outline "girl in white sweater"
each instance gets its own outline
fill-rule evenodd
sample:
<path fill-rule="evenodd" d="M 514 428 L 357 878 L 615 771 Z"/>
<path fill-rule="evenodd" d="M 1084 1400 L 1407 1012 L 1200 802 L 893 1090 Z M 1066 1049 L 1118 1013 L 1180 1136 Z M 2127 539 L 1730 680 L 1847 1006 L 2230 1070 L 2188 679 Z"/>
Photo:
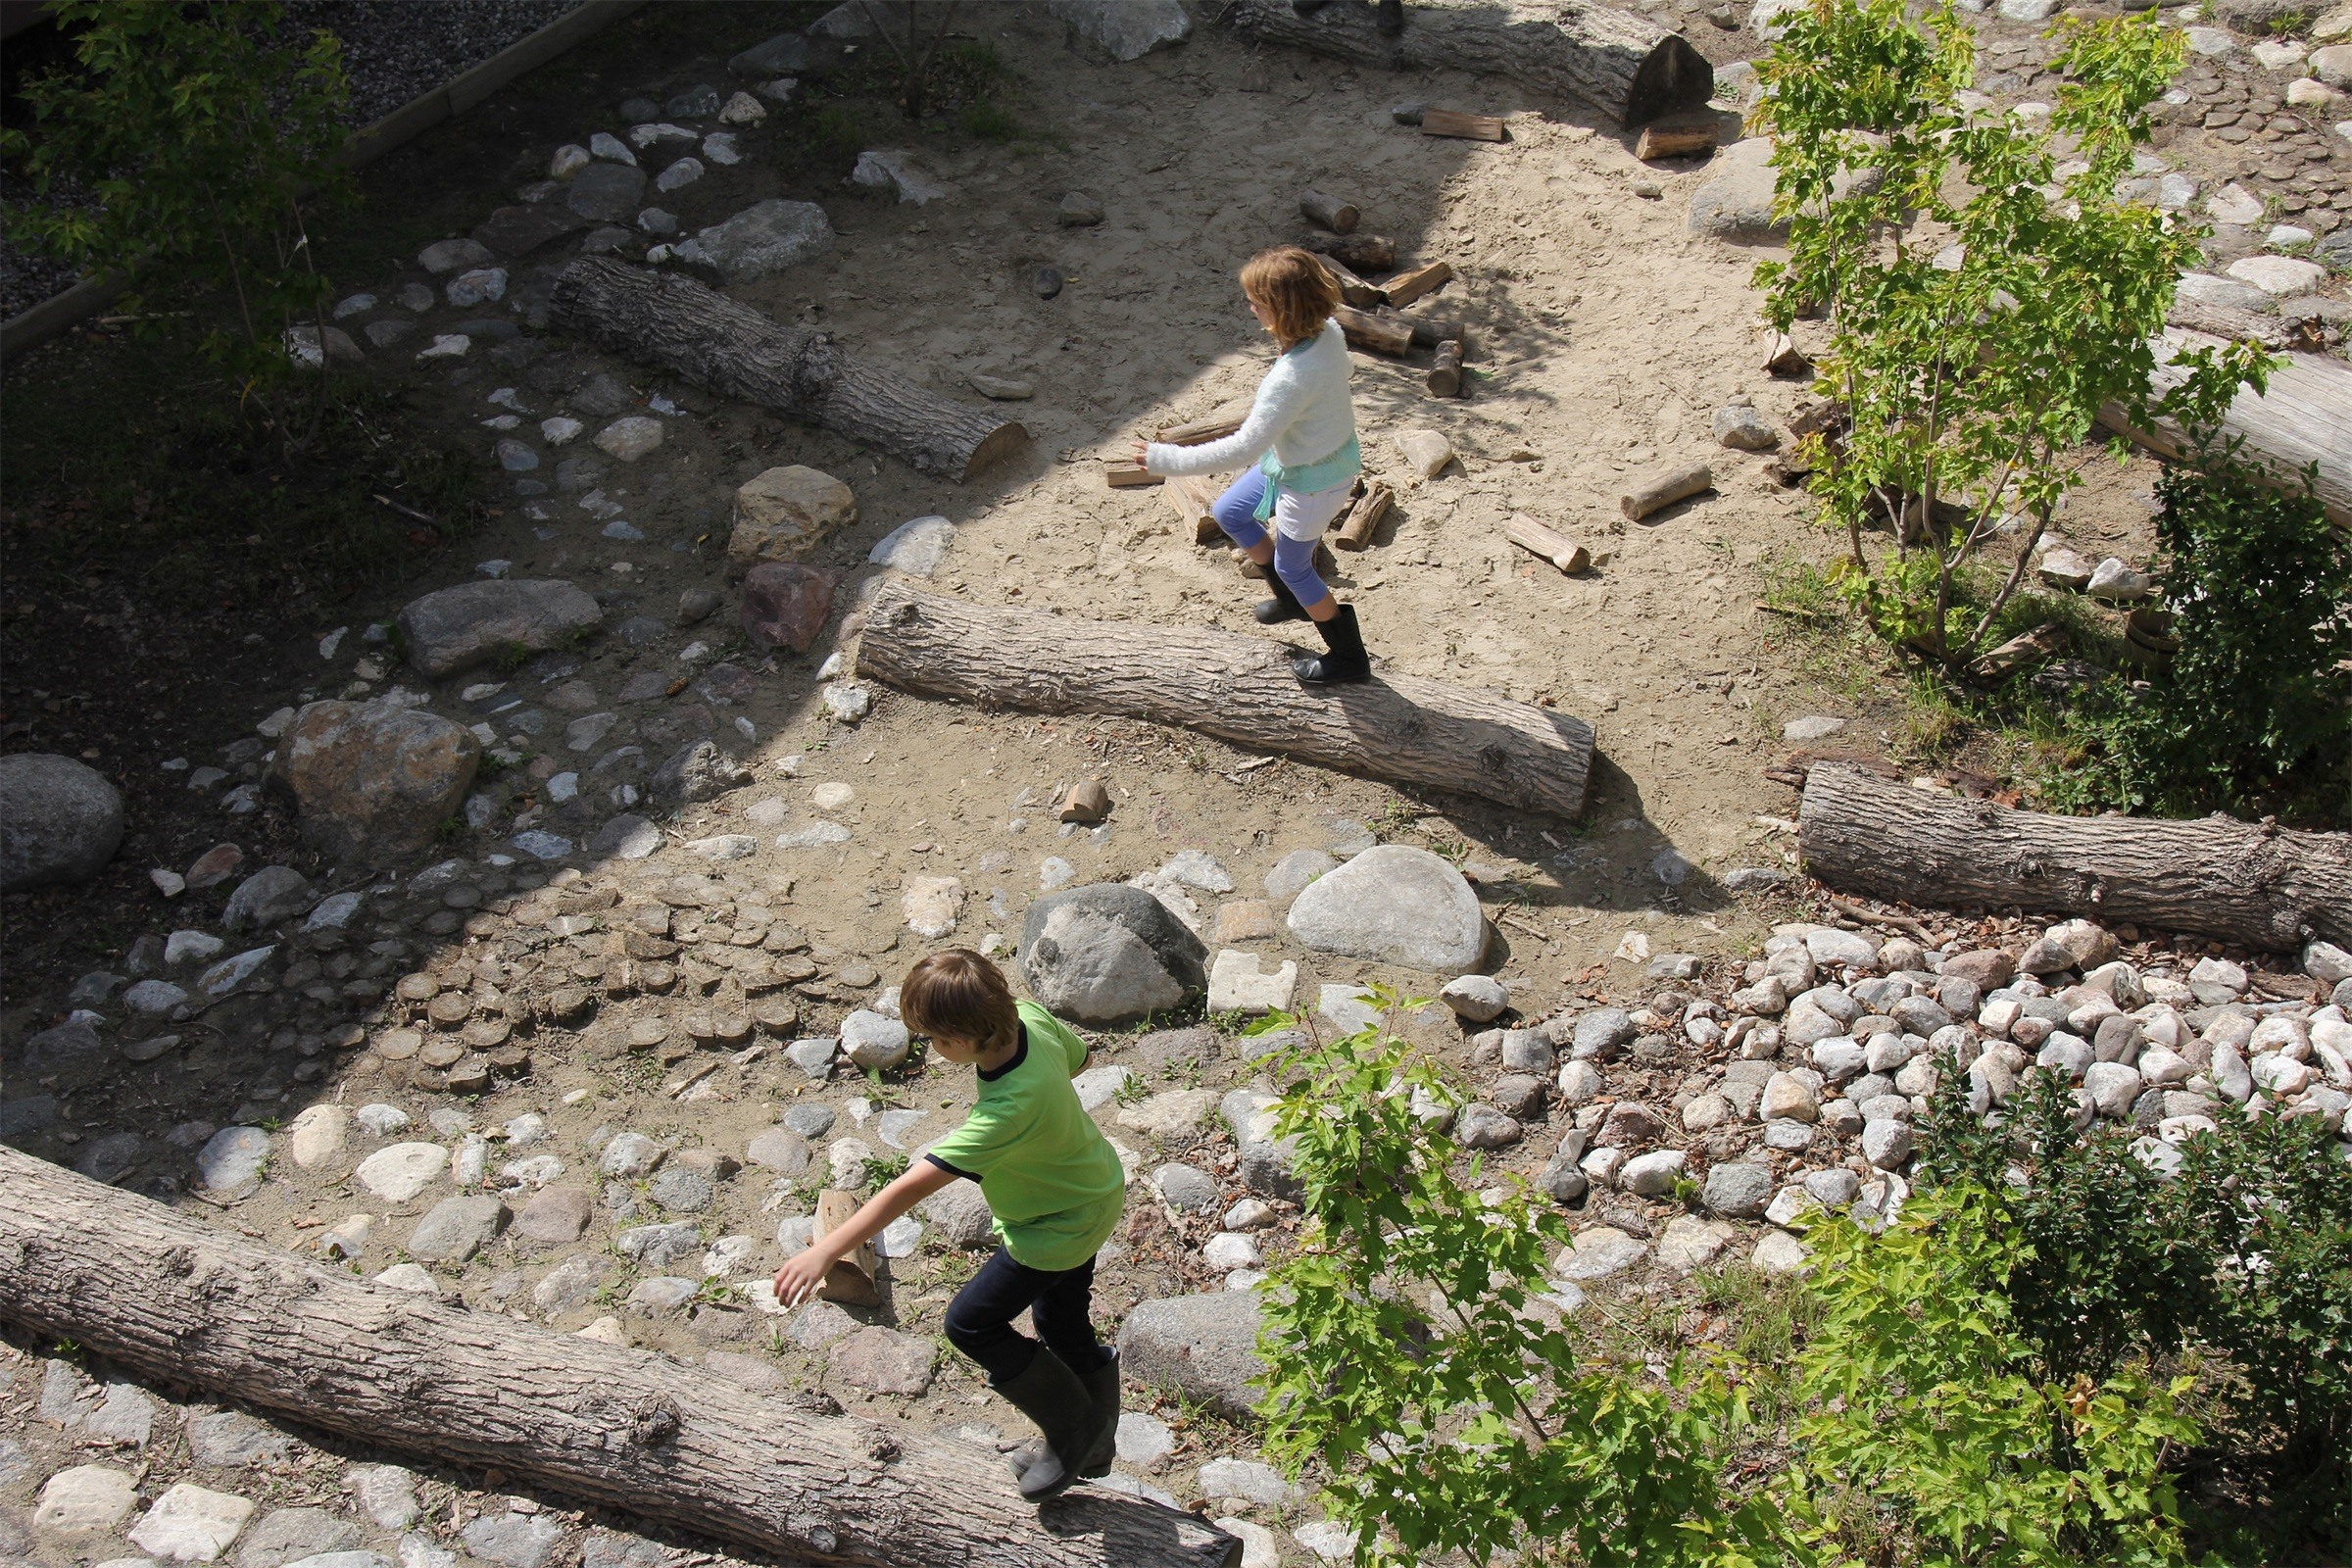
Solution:
<path fill-rule="evenodd" d="M 1337 284 L 1313 255 L 1294 246 L 1261 252 L 1242 269 L 1241 284 L 1252 311 L 1283 351 L 1259 386 L 1249 417 L 1231 437 L 1192 447 L 1137 442 L 1138 455 L 1148 470 L 1158 475 L 1200 475 L 1252 464 L 1222 495 L 1212 510 L 1221 528 L 1253 562 L 1270 566 L 1274 597 L 1256 607 L 1256 618 L 1267 625 L 1301 617 L 1314 621 L 1328 650 L 1323 657 L 1293 660 L 1299 680 L 1313 684 L 1365 681 L 1371 670 L 1352 606 L 1340 605 L 1313 568 L 1314 547 L 1328 525 L 1346 507 L 1361 464 L 1349 387 L 1350 365 L 1341 327 L 1330 318 L 1340 298 Z"/>

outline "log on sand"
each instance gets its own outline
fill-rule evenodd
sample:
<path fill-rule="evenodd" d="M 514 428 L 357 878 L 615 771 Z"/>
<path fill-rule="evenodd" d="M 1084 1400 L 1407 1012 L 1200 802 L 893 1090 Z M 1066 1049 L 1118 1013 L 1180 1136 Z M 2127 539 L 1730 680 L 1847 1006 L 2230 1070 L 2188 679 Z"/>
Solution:
<path fill-rule="evenodd" d="M 1386 37 L 1376 29 L 1374 7 L 1357 4 L 1332 5 L 1300 17 L 1288 0 L 1232 0 L 1220 15 L 1237 33 L 1262 43 L 1287 45 L 1367 66 L 1397 70 L 1450 69 L 1502 75 L 1532 91 L 1580 99 L 1630 130 L 1670 112 L 1706 106 L 1713 93 L 1712 67 L 1681 36 L 1628 12 L 1567 0 L 1413 0 L 1401 34 Z"/>
<path fill-rule="evenodd" d="M 880 1568 L 1221 1568 L 1239 1561 L 1240 1543 L 1192 1516 L 1121 1495 L 1080 1490 L 1043 1508 L 1023 1503 L 994 1453 L 848 1415 L 817 1415 L 691 1364 L 443 1304 L 437 1298 L 364 1282 L 186 1218 L 162 1205 L 0 1146 L 0 1320 L 76 1342 L 157 1381 L 235 1397 L 369 1444 L 470 1468 L 496 1467 L 514 1478 L 770 1554 Z"/>
<path fill-rule="evenodd" d="M 1838 890 L 1941 908 L 2009 907 L 2201 934 L 2263 952 L 2297 948 L 2315 938 L 2352 943 L 2352 834 L 2292 831 L 2217 816 L 2193 821 L 2051 815 L 1934 794 L 1846 763 L 1816 762 L 1808 773 L 1799 813 L 1799 846 L 1806 872 Z"/>
<path fill-rule="evenodd" d="M 607 258 L 583 258 L 566 268 L 554 286 L 553 325 L 636 361 L 664 367 L 708 390 L 868 442 L 923 471 L 962 481 L 1027 442 L 1026 430 L 986 408 L 948 399 L 852 356 L 823 333 L 786 326 L 684 275 L 626 265 Z"/>
<path fill-rule="evenodd" d="M 2224 418 L 2220 434 L 2243 439 L 2242 455 L 2268 471 L 2276 482 L 2299 488 L 2304 466 L 2318 465 L 2317 493 L 2335 527 L 2352 531 L 2352 368 L 2314 355 L 2288 354 L 2284 365 L 2270 375 L 2267 391 L 2260 397 L 2242 388 Z M 2118 406 L 2110 405 L 2101 410 L 2098 422 L 2166 458 L 2179 458 L 2186 446 L 2182 431 L 2169 420 L 2160 420 L 2153 431 L 2132 428 Z M 2226 339 L 2175 326 L 2156 345 L 2159 365 L 2150 384 L 2159 395 L 2180 383 L 2183 374 L 2166 364 L 2178 350 L 2220 347 Z"/>
<path fill-rule="evenodd" d="M 858 672 L 907 691 L 992 708 L 1054 713 L 1084 711 L 1122 715 L 1191 729 L 1250 748 L 1367 777 L 1466 793 L 1528 810 L 1575 818 L 1585 808 L 1593 743 L 1592 729 L 1581 720 L 1470 688 L 1380 671 L 1366 684 L 1307 688 L 1297 681 L 1281 643 L 1214 630 L 1086 620 L 1035 612 L 983 607 L 892 583 L 869 608 L 858 662 Z"/>

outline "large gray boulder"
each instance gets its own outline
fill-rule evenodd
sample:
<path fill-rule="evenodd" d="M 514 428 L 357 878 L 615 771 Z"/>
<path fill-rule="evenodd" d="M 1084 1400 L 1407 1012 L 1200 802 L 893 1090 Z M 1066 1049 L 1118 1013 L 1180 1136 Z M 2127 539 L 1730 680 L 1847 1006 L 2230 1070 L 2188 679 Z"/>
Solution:
<path fill-rule="evenodd" d="M 1121 63 L 1135 61 L 1160 45 L 1180 43 L 1189 37 L 1193 22 L 1181 0 L 1051 0 L 1049 11 L 1067 24 L 1073 33 L 1102 48 Z"/>
<path fill-rule="evenodd" d="M 1773 216 L 1777 172 L 1770 163 L 1775 149 L 1772 137 L 1744 138 L 1717 152 L 1707 169 L 1708 177 L 1692 198 L 1687 224 L 1690 232 L 1744 246 L 1784 244 L 1789 236 L 1789 223 Z M 1875 190 L 1884 178 L 1880 171 L 1872 169 L 1838 173 L 1831 182 L 1835 200 Z"/>
<path fill-rule="evenodd" d="M 0 892 L 88 882 L 109 862 L 124 835 L 124 811 L 122 794 L 105 777 L 79 761 L 52 754 L 28 753 L 0 758 Z"/>
<path fill-rule="evenodd" d="M 768 276 L 831 251 L 836 234 L 822 209 L 813 204 L 772 198 L 760 202 L 718 224 L 699 230 L 693 243 L 699 247 L 703 259 L 714 264 L 729 281 L 742 281 Z"/>
<path fill-rule="evenodd" d="M 1486 947 L 1486 924 L 1474 891 L 1452 864 L 1429 851 L 1398 845 L 1381 845 L 1367 851 L 1314 880 L 1293 902 L 1286 920 L 1292 935 L 1311 950 L 1434 972 L 1457 973 L 1475 966 Z"/>
<path fill-rule="evenodd" d="M 1130 1311 L 1120 1331 L 1118 1346 L 1123 1376 L 1134 1385 L 1173 1390 L 1233 1420 L 1251 1418 L 1259 1395 L 1250 1380 L 1265 1375 L 1265 1363 L 1257 1352 L 1261 1314 L 1254 1291 L 1223 1291 L 1208 1294 L 1143 1301 Z"/>
<path fill-rule="evenodd" d="M 482 745 L 467 728 L 428 710 L 378 701 L 363 704 L 327 701 L 305 705 L 280 742 L 270 771 L 271 783 L 294 799 L 303 840 L 336 859 L 391 864 L 430 850 L 443 824 L 459 812 L 478 766 Z"/>
<path fill-rule="evenodd" d="M 425 675 L 440 679 L 494 659 L 518 658 L 567 645 L 602 625 L 603 612 L 592 596 L 570 583 L 548 579 L 473 581 L 429 593 L 404 607 L 396 621 L 409 661 Z"/>
<path fill-rule="evenodd" d="M 662 763 L 649 783 L 653 799 L 665 805 L 681 806 L 710 800 L 750 782 L 753 774 L 746 765 L 724 753 L 715 742 L 706 739 L 687 743 Z"/>
<path fill-rule="evenodd" d="M 1032 996 L 1048 1009 L 1070 1021 L 1097 1026 L 1123 1024 L 1181 1006 L 1206 990 L 1205 946 L 1159 900 L 1144 890 L 1120 884 L 1093 884 L 1046 896 L 1033 904 L 1024 923 L 1017 952 L 1018 968 Z"/>

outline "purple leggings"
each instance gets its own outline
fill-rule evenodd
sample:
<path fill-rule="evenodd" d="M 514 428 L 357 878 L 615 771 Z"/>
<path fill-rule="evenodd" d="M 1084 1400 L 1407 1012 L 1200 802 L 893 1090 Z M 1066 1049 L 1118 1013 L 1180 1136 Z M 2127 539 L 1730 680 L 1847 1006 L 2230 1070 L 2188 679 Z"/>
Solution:
<path fill-rule="evenodd" d="M 1253 517 L 1267 482 L 1261 470 L 1253 466 L 1243 473 L 1214 503 L 1211 514 L 1224 533 L 1247 552 L 1269 538 L 1266 529 Z M 1312 563 L 1317 540 L 1294 540 L 1277 532 L 1274 537 L 1274 572 L 1302 606 L 1317 606 L 1331 594 L 1317 573 Z"/>

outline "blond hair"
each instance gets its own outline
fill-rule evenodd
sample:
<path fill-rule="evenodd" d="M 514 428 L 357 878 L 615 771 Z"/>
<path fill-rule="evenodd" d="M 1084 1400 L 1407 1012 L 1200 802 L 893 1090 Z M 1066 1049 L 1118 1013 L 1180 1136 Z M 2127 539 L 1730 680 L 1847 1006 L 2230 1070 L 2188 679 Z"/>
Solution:
<path fill-rule="evenodd" d="M 917 962 L 900 985 L 901 1018 L 913 1031 L 928 1036 L 943 1036 L 992 1052 L 1010 1044 L 1019 1030 L 1019 1020 L 1009 987 L 1002 971 L 986 957 L 969 949 L 956 948 L 938 952 Z"/>
<path fill-rule="evenodd" d="M 1240 280 L 1247 298 L 1260 306 L 1273 318 L 1271 330 L 1284 351 L 1318 335 L 1342 299 L 1338 283 L 1316 256 L 1295 245 L 1265 250 L 1252 257 L 1241 270 Z"/>

